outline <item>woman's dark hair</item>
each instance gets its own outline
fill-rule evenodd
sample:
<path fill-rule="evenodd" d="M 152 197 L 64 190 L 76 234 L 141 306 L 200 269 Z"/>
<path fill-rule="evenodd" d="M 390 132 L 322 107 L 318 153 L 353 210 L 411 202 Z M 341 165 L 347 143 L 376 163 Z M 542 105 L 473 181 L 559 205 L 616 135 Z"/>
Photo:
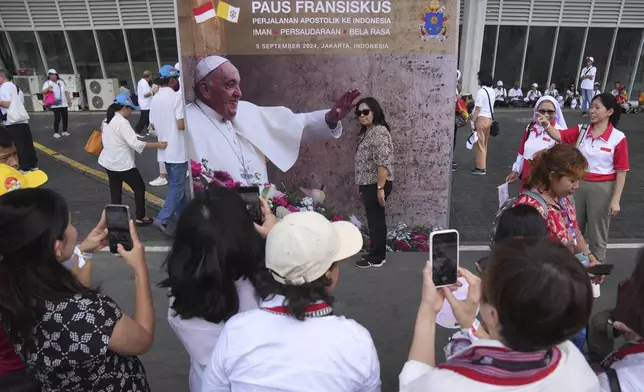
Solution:
<path fill-rule="evenodd" d="M 113 118 L 116 112 L 120 111 L 123 107 L 124 106 L 117 103 L 112 103 L 108 108 L 106 114 L 106 123 L 110 124 L 110 122 Z"/>
<path fill-rule="evenodd" d="M 615 127 L 617 126 L 620 120 L 621 114 L 622 112 L 620 104 L 617 102 L 616 97 L 609 93 L 601 93 L 594 97 L 591 101 L 591 103 L 596 100 L 599 100 L 602 104 L 604 106 L 608 109 L 613 109 L 613 114 L 609 118 L 609 122 Z"/>
<path fill-rule="evenodd" d="M 243 277 L 255 284 L 257 274 L 264 263 L 264 254 L 265 242 L 255 230 L 252 218 L 245 203 L 236 190 L 212 185 L 206 192 L 190 202 L 182 212 L 179 219 L 173 244 L 164 264 L 168 277 L 158 285 L 169 289 L 169 296 L 174 297 L 172 310 L 183 319 L 201 318 L 210 322 L 217 323 L 227 320 L 239 311 L 239 300 L 235 282 Z"/>
<path fill-rule="evenodd" d="M 637 262 L 634 270 L 630 278 L 627 282 L 625 286 L 624 292 L 619 295 L 613 315 L 613 320 L 622 322 L 640 336 L 644 338 L 644 249 L 638 253 Z"/>
<path fill-rule="evenodd" d="M 482 86 L 491 87 L 493 86 L 493 79 L 490 73 L 482 71 L 478 71 L 478 78 Z"/>
<path fill-rule="evenodd" d="M 379 103 L 375 98 L 371 97 L 365 97 L 359 101 L 356 105 L 356 112 L 358 111 L 358 107 L 362 104 L 366 104 L 373 113 L 373 125 L 379 125 L 384 126 L 391 133 L 391 129 L 388 123 L 386 122 L 385 115 Z M 360 132 L 361 135 L 366 131 L 366 127 L 362 125 Z"/>
<path fill-rule="evenodd" d="M 574 145 L 566 144 L 557 144 L 550 149 L 543 150 L 535 154 L 532 160 L 532 168 L 526 184 L 526 189 L 534 189 L 532 188 L 547 190 L 550 188 L 550 173 L 555 173 L 557 180 L 565 176 L 580 178 L 584 175 L 588 168 L 588 163 L 586 159 L 578 149 Z"/>
<path fill-rule="evenodd" d="M 515 238 L 504 241 L 493 248 L 488 266 L 483 275 L 482 282 L 483 301 L 495 308 L 498 314 L 502 339 L 507 346 L 516 351 L 527 352 L 548 349 L 574 336 L 587 325 L 592 310 L 593 300 L 591 285 L 584 267 L 572 253 L 561 243 L 547 237 L 542 239 L 526 238 Z"/>
<path fill-rule="evenodd" d="M 13 342 L 23 339 L 27 343 L 23 352 L 24 356 L 32 350 L 32 333 L 35 326 L 40 321 L 36 309 L 43 305 L 43 301 L 57 302 L 77 294 L 88 294 L 96 292 L 85 287 L 76 278 L 55 256 L 55 242 L 65 240 L 65 232 L 69 224 L 69 213 L 67 204 L 61 196 L 52 190 L 35 188 L 12 191 L 0 197 L 0 305 L 1 323 Z"/>
<path fill-rule="evenodd" d="M 305 319 L 306 307 L 319 301 L 323 301 L 330 305 L 334 303 L 334 297 L 329 294 L 328 289 L 333 283 L 332 279 L 325 275 L 313 281 L 298 286 L 281 284 L 273 278 L 270 271 L 265 269 L 260 273 L 257 285 L 257 291 L 260 297 L 266 300 L 270 299 L 275 295 L 283 295 L 285 299 L 283 304 L 296 319 L 302 321 Z M 337 263 L 333 263 L 329 269 L 337 268 Z"/>
<path fill-rule="evenodd" d="M 533 207 L 526 205 L 518 205 L 508 209 L 501 214 L 495 231 L 494 242 L 495 244 L 507 239 L 515 237 L 542 238 L 547 237 L 547 228 L 545 220 L 541 214 Z"/>
<path fill-rule="evenodd" d="M 120 86 L 126 86 L 128 85 L 127 81 L 123 80 L 120 82 Z"/>
<path fill-rule="evenodd" d="M 162 87 L 164 87 L 169 86 L 170 80 L 172 78 L 163 78 L 161 77 L 157 79 L 155 83 L 156 84 Z"/>

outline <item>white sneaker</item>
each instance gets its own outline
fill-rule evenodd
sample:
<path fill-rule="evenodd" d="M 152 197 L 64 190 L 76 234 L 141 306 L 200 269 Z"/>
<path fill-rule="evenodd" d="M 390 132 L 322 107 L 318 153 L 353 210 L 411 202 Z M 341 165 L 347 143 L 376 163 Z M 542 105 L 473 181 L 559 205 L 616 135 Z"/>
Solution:
<path fill-rule="evenodd" d="M 167 178 L 159 177 L 154 180 L 150 182 L 149 183 L 150 186 L 157 187 L 164 186 L 168 184 Z"/>
<path fill-rule="evenodd" d="M 68 132 L 64 132 L 63 131 L 62 136 L 70 136 L 70 133 Z"/>
<path fill-rule="evenodd" d="M 61 135 L 59 133 L 55 133 L 54 136 L 54 138 L 59 139 L 57 138 L 61 138 Z"/>

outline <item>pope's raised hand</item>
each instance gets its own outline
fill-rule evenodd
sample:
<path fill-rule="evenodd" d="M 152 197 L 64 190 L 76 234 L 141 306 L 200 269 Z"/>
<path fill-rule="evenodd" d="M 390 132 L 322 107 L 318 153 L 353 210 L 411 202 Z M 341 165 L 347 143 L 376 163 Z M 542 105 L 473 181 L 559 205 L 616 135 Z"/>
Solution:
<path fill-rule="evenodd" d="M 359 98 L 362 93 L 359 89 L 351 89 L 344 93 L 336 102 L 331 110 L 326 114 L 325 119 L 327 122 L 332 124 L 340 121 L 346 117 L 355 107 L 356 103 L 355 102 L 357 98 Z"/>

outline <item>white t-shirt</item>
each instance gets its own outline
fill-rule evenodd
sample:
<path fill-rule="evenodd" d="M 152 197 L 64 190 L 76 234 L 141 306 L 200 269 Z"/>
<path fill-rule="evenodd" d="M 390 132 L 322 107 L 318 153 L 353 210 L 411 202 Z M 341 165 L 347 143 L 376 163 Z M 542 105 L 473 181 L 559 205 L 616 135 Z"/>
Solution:
<path fill-rule="evenodd" d="M 191 364 L 190 369 L 189 380 L 190 392 L 197 392 L 201 391 L 203 373 L 210 360 L 215 347 L 225 324 L 224 322 L 216 324 L 199 318 L 187 319 L 183 319 L 179 316 L 175 314 L 171 307 L 174 299 L 170 297 L 168 312 L 168 321 L 170 326 L 184 346 L 190 357 Z M 258 308 L 259 303 L 259 299 L 251 282 L 247 279 L 243 278 L 235 282 L 239 300 L 239 308 L 238 313 L 240 313 Z"/>
<path fill-rule="evenodd" d="M 401 392 L 463 391 L 484 392 L 552 392 L 556 391 L 575 392 L 599 392 L 599 381 L 579 350 L 573 343 L 567 341 L 557 346 L 562 354 L 557 367 L 553 372 L 538 381 L 523 385 L 513 386 L 500 385 L 478 381 L 450 370 L 437 368 L 415 361 L 408 361 L 404 366 L 399 378 Z M 500 342 L 492 340 L 479 340 L 472 343 L 476 346 L 503 347 Z"/>
<path fill-rule="evenodd" d="M 481 86 L 478 91 L 476 96 L 475 103 L 475 107 L 480 107 L 479 116 L 488 118 L 492 118 L 493 108 L 495 96 L 495 92 L 491 87 Z"/>
<path fill-rule="evenodd" d="M 523 97 L 523 94 L 521 89 L 519 88 L 513 88 L 509 90 L 509 94 L 508 94 L 510 98 L 519 98 Z"/>
<path fill-rule="evenodd" d="M 586 67 L 582 69 L 581 75 L 582 79 L 586 74 L 588 76 L 592 76 L 592 78 L 584 78 L 581 82 L 581 89 L 594 90 L 594 83 L 597 70 L 595 66 L 590 66 L 592 67 Z"/>
<path fill-rule="evenodd" d="M 107 170 L 118 172 L 126 171 L 136 167 L 135 162 L 135 152 L 142 153 L 146 144 L 138 139 L 134 130 L 128 120 L 119 113 L 116 112 L 109 124 L 103 122 L 101 126 L 103 149 L 99 156 L 98 163 Z"/>
<path fill-rule="evenodd" d="M 381 392 L 380 366 L 376 350 L 369 332 L 355 321 L 334 315 L 307 318 L 302 322 L 289 315 L 277 314 L 261 309 L 257 309 L 235 315 L 227 322 L 217 344 L 210 362 L 205 372 L 201 392 L 229 391 L 244 392 L 268 391 L 309 392 Z M 271 299 L 259 305 L 266 308 L 283 306 L 284 297 L 277 295 Z"/>
<path fill-rule="evenodd" d="M 150 123 L 154 125 L 157 135 L 159 141 L 165 141 L 168 143 L 167 148 L 158 150 L 158 161 L 169 163 L 184 163 L 188 161 L 185 140 L 185 130 L 179 130 L 177 126 L 177 120 L 184 119 L 184 112 L 182 98 L 171 87 L 161 87 L 150 105 Z"/>
<path fill-rule="evenodd" d="M 12 100 L 14 94 L 18 91 L 16 85 L 9 81 L 0 86 L 0 101 L 7 102 Z M 21 89 L 18 93 L 18 97 L 24 105 L 24 95 Z M 7 112 L 8 108 L 3 108 L 5 107 L 0 106 L 0 113 L 4 116 Z M 3 125 L 9 125 L 8 120 L 3 121 Z M 29 122 L 27 120 L 25 123 Z"/>
<path fill-rule="evenodd" d="M 137 85 L 137 94 L 138 102 L 140 110 L 149 110 L 151 101 L 153 96 L 145 97 L 145 95 L 153 91 L 150 85 L 147 80 L 141 79 Z"/>
<path fill-rule="evenodd" d="M 42 89 L 43 91 L 48 88 L 51 87 L 54 94 L 54 99 L 55 101 L 59 99 L 62 101 L 59 105 L 52 105 L 51 108 L 57 108 L 68 107 L 67 94 L 66 95 L 65 85 L 64 81 L 60 80 L 60 79 L 55 82 L 48 80 L 44 82 Z"/>

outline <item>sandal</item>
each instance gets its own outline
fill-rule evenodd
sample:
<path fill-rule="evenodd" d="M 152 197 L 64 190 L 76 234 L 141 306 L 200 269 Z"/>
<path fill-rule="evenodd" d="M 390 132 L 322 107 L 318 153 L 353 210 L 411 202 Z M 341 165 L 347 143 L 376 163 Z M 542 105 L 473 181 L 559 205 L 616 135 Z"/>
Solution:
<path fill-rule="evenodd" d="M 138 226 L 148 226 L 154 223 L 154 219 L 153 219 L 149 217 L 146 217 L 142 219 L 136 219 L 135 224 Z"/>

